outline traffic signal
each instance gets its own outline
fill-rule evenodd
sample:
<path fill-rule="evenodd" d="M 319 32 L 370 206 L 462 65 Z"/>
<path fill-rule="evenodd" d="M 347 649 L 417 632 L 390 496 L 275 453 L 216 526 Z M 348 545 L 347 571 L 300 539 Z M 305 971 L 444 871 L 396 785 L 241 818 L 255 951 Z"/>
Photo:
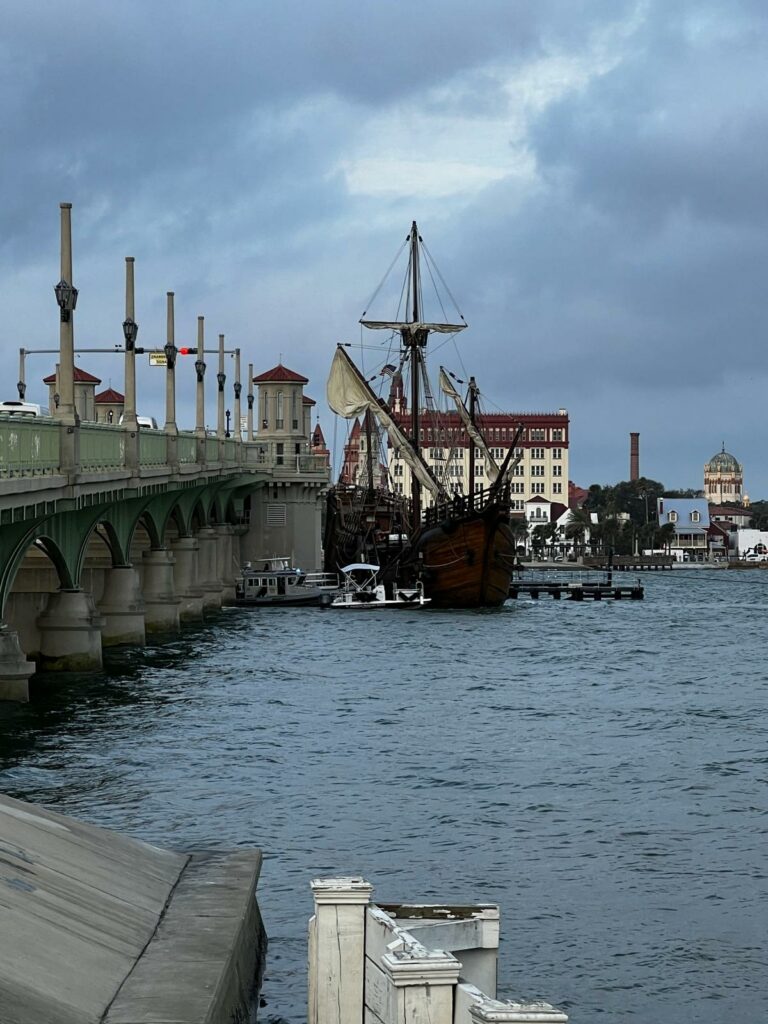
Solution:
<path fill-rule="evenodd" d="M 181 347 L 177 350 L 180 355 L 196 355 L 199 350 L 195 347 Z"/>

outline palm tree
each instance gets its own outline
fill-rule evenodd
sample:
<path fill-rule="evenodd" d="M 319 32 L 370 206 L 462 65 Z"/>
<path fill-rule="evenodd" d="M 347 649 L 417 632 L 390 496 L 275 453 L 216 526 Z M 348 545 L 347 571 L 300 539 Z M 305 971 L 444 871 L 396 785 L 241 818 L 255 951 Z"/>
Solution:
<path fill-rule="evenodd" d="M 571 510 L 565 526 L 565 535 L 566 539 L 572 541 L 575 555 L 583 555 L 585 537 L 592 524 L 589 512 L 582 508 Z"/>
<path fill-rule="evenodd" d="M 666 550 L 668 555 L 671 553 L 671 547 L 676 535 L 675 525 L 668 521 L 658 528 L 655 534 L 655 543 Z"/>
<path fill-rule="evenodd" d="M 516 547 L 521 546 L 526 547 L 528 538 L 528 524 L 526 519 L 514 516 L 510 518 L 509 525 Z"/>

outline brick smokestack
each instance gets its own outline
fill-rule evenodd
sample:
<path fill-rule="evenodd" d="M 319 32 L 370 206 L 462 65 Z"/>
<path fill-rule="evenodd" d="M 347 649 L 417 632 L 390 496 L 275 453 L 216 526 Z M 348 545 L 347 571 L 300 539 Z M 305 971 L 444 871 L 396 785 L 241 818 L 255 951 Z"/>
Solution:
<path fill-rule="evenodd" d="M 639 470 L 639 432 L 630 432 L 630 481 L 634 481 L 638 480 L 640 475 Z"/>

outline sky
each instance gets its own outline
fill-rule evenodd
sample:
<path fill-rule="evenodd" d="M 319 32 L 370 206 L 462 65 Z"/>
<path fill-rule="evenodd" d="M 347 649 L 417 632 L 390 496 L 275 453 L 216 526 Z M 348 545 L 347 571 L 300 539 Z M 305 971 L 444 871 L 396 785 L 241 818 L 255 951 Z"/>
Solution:
<path fill-rule="evenodd" d="M 703 463 L 724 445 L 744 464 L 746 490 L 753 500 L 768 498 L 768 464 L 765 459 L 768 310 L 768 8 L 763 0 L 413 0 L 221 1 L 133 0 L 129 5 L 73 0 L 65 8 L 50 0 L 8 5 L 0 39 L 0 186 L 0 345 L 8 398 L 15 398 L 19 350 L 58 346 L 59 202 L 72 202 L 74 281 L 80 292 L 75 321 L 75 347 L 111 347 L 123 341 L 125 255 L 135 257 L 138 345 L 163 347 L 166 291 L 175 291 L 177 345 L 194 345 L 198 315 L 205 315 L 206 343 L 213 347 L 220 332 L 259 373 L 281 361 L 308 377 L 328 442 L 340 445 L 344 432 L 324 404 L 325 380 L 336 343 L 360 344 L 359 318 L 414 219 L 470 328 L 438 355 L 447 365 L 476 375 L 487 410 L 550 411 L 565 406 L 571 418 L 570 475 L 580 486 L 628 478 L 629 431 L 640 431 L 640 472 L 673 488 L 703 486 Z M 164 370 L 138 365 L 139 413 L 164 419 Z M 82 354 L 78 364 L 123 391 L 122 356 Z M 194 371 L 191 358 L 176 373 L 180 424 L 194 424 Z M 27 357 L 28 400 L 48 403 L 41 379 L 54 369 L 55 356 Z M 210 380 L 207 419 L 215 423 L 215 388 Z M 372 368 L 380 355 L 368 347 L 360 353 Z"/>

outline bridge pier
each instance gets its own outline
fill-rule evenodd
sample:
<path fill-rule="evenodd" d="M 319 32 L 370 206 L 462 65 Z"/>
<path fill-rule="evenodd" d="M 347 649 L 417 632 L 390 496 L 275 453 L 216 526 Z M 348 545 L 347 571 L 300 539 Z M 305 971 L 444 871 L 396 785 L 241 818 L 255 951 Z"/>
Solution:
<path fill-rule="evenodd" d="M 218 558 L 218 576 L 222 583 L 222 605 L 231 605 L 235 604 L 235 589 L 236 585 L 234 553 L 234 526 L 230 524 L 216 524 L 215 531 L 217 536 Z"/>
<path fill-rule="evenodd" d="M 197 535 L 199 547 L 199 586 L 203 593 L 203 610 L 213 610 L 220 609 L 222 604 L 222 583 L 219 576 L 218 541 L 216 532 L 211 526 L 201 528 Z"/>
<path fill-rule="evenodd" d="M 0 700 L 29 701 L 28 680 L 35 670 L 34 662 L 28 661 L 20 646 L 17 632 L 8 628 L 5 624 L 0 624 Z"/>
<path fill-rule="evenodd" d="M 174 558 L 171 552 L 164 548 L 149 549 L 142 554 L 143 572 L 142 588 L 145 606 L 145 628 L 147 633 L 174 631 L 179 630 L 179 603 L 174 586 Z"/>
<path fill-rule="evenodd" d="M 38 626 L 40 633 L 39 667 L 43 670 L 58 671 L 96 671 L 102 669 L 102 652 L 101 629 L 103 622 L 98 613 L 92 595 L 82 590 L 60 590 L 50 594 L 45 609 L 38 618 Z"/>
<path fill-rule="evenodd" d="M 175 560 L 174 571 L 174 584 L 177 597 L 179 601 L 179 618 L 182 623 L 200 623 L 203 619 L 203 591 L 199 585 L 199 544 L 195 537 L 180 537 L 171 544 Z"/>
<path fill-rule="evenodd" d="M 145 620 L 145 605 L 142 597 L 138 573 L 132 566 L 116 566 L 105 571 L 104 578 L 104 589 L 98 609 L 104 620 L 102 631 L 102 642 L 104 646 L 114 646 L 124 644 L 144 645 L 146 641 Z"/>

